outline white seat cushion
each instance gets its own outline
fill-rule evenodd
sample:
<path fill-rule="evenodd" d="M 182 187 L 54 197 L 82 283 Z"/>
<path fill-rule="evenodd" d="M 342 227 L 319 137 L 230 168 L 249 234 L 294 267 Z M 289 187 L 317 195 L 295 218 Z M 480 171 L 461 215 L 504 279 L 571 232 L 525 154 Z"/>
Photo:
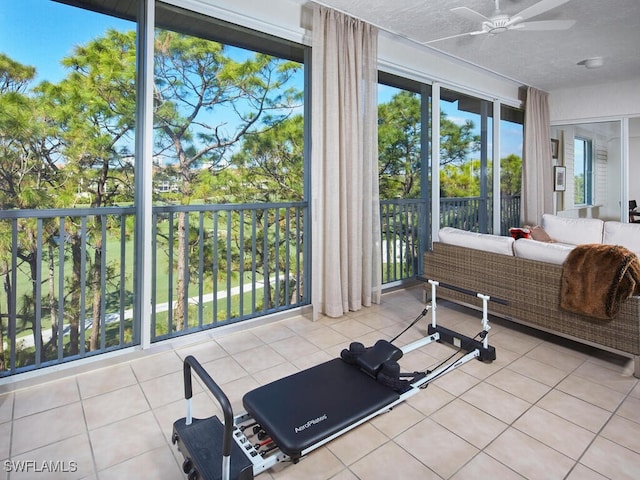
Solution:
<path fill-rule="evenodd" d="M 632 224 L 613 221 L 606 221 L 604 227 L 604 231 L 603 244 L 619 245 L 629 249 L 640 256 L 640 224 Z"/>
<path fill-rule="evenodd" d="M 502 254 L 512 256 L 514 255 L 513 250 L 514 239 L 510 237 L 487 234 L 476 233 L 450 227 L 445 227 L 439 230 L 439 241 L 449 244 Z"/>
<path fill-rule="evenodd" d="M 603 235 L 604 221 L 593 218 L 568 218 L 556 216 L 549 214 L 544 214 L 542 218 L 542 222 L 541 226 L 550 237 L 557 242 L 574 245 L 594 243 L 603 243 Z"/>
<path fill-rule="evenodd" d="M 542 242 L 530 239 L 519 239 L 514 244 L 514 251 L 516 257 L 522 258 L 560 265 L 564 263 L 570 251 L 574 249 L 575 245 L 559 243 L 552 243 Z"/>

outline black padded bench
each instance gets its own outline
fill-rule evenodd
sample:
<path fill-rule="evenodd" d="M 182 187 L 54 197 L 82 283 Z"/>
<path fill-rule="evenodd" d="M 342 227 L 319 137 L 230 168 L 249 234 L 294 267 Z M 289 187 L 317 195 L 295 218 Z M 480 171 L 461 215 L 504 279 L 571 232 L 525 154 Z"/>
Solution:
<path fill-rule="evenodd" d="M 363 419 L 399 399 L 399 393 L 380 383 L 357 367 L 338 358 L 265 385 L 247 393 L 243 398 L 244 409 L 264 428 L 281 450 L 295 461 L 305 454 L 305 450 Z"/>

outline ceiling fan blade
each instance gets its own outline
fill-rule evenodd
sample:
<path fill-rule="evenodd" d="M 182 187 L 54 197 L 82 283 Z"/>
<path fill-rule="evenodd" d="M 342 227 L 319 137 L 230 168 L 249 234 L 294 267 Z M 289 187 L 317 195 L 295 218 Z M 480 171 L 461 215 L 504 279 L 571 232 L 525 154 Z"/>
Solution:
<path fill-rule="evenodd" d="M 422 42 L 422 44 L 427 45 L 433 43 L 460 37 L 478 35 L 487 33 L 486 31 L 482 30 L 478 31 L 467 32 L 463 33 L 449 36 L 436 39 L 424 42 Z"/>
<path fill-rule="evenodd" d="M 517 18 L 521 21 L 526 19 L 531 18 L 558 7 L 568 2 L 570 0 L 542 0 L 512 16 L 512 18 Z"/>
<path fill-rule="evenodd" d="M 575 20 L 552 20 L 548 21 L 542 21 L 526 22 L 518 24 L 515 26 L 523 30 L 532 31 L 559 30 L 565 30 L 570 28 L 576 23 Z"/>
<path fill-rule="evenodd" d="M 491 19 L 467 7 L 458 7 L 451 9 L 451 13 L 452 12 L 474 22 L 482 22 L 489 21 Z"/>

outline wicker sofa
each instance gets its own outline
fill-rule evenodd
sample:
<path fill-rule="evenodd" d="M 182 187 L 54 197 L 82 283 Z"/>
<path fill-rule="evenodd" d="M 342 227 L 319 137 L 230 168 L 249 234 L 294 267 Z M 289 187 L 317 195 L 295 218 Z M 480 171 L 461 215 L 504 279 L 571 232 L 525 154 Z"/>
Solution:
<path fill-rule="evenodd" d="M 624 301 L 617 316 L 612 320 L 604 321 L 561 310 L 559 306 L 563 265 L 491 251 L 435 241 L 432 250 L 424 254 L 424 277 L 474 292 L 478 292 L 506 301 L 506 304 L 489 302 L 489 313 L 544 331 L 633 358 L 634 362 L 634 376 L 640 378 L 640 297 L 634 296 Z M 481 308 L 481 301 L 473 295 L 446 288 L 438 288 L 438 297 L 476 308 Z"/>

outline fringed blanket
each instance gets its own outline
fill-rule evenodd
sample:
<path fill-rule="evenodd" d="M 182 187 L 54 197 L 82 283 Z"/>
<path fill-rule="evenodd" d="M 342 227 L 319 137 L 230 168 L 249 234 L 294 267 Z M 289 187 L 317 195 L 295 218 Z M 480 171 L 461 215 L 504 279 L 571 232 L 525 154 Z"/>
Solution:
<path fill-rule="evenodd" d="M 607 320 L 614 318 L 618 312 L 622 302 L 631 296 L 640 294 L 640 261 L 636 254 L 621 246 L 602 244 L 587 244 L 578 246 L 569 253 L 563 267 L 560 304 L 562 309 L 600 319 Z"/>

